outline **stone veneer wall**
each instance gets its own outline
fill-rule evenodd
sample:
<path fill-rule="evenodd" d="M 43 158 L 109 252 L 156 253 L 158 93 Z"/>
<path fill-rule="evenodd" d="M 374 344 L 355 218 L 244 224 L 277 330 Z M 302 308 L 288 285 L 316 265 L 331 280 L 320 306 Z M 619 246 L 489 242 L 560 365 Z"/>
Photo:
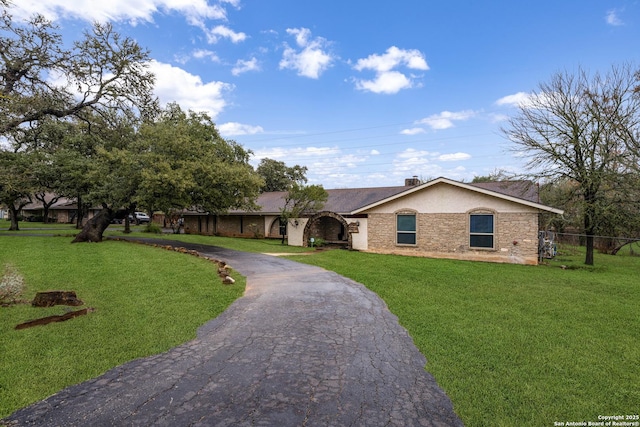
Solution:
<path fill-rule="evenodd" d="M 333 218 L 327 217 L 322 217 L 312 223 L 309 233 L 310 237 L 319 238 L 329 242 L 342 241 L 347 241 L 348 237 L 347 232 L 339 221 Z"/>
<path fill-rule="evenodd" d="M 273 238 L 277 237 L 281 237 L 280 232 L 280 224 L 279 220 L 275 221 L 272 221 L 270 227 L 269 231 L 268 236 Z"/>
<path fill-rule="evenodd" d="M 396 213 L 369 214 L 368 225 L 368 250 L 374 252 L 473 260 L 527 264 L 536 264 L 538 253 L 538 217 L 537 213 L 495 213 L 494 250 L 469 249 L 468 213 L 446 214 L 425 214 L 417 213 L 417 245 L 396 245 Z"/>

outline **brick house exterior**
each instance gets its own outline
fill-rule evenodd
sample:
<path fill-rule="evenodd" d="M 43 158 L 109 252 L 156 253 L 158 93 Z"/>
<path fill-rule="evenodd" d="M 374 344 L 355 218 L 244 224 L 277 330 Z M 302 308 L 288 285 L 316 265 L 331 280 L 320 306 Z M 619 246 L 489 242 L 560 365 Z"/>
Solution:
<path fill-rule="evenodd" d="M 286 229 L 288 244 L 296 246 L 308 246 L 312 238 L 346 246 L 351 249 L 379 253 L 447 258 L 469 260 L 526 264 L 538 264 L 538 247 L 539 215 L 545 211 L 562 215 L 562 211 L 539 203 L 536 185 L 529 182 L 502 182 L 467 184 L 444 178 L 439 178 L 422 184 L 407 179 L 406 186 L 372 188 L 327 190 L 329 196 L 323 211 L 290 221 Z M 211 234 L 242 237 L 266 237 L 281 238 L 279 216 L 286 192 L 263 193 L 256 202 L 262 209 L 258 212 L 232 211 L 225 215 L 213 216 L 193 213 L 185 215 L 185 231 L 192 233 Z"/>

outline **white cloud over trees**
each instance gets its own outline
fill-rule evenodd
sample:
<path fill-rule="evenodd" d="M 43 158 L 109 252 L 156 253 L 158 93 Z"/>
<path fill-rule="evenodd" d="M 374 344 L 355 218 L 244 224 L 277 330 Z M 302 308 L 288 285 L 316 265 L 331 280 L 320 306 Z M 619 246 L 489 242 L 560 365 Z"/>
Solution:
<path fill-rule="evenodd" d="M 184 110 L 205 111 L 214 119 L 222 112 L 227 104 L 224 98 L 224 94 L 233 89 L 233 85 L 219 81 L 203 82 L 200 76 L 191 74 L 180 68 L 168 64 L 152 61 L 150 64 L 150 69 L 156 76 L 155 92 L 162 104 L 173 102 L 177 102 Z"/>

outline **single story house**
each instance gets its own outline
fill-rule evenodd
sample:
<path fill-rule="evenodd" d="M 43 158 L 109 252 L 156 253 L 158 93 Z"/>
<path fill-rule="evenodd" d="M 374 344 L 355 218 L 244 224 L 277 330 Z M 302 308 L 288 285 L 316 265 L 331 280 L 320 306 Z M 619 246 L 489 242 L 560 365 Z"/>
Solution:
<path fill-rule="evenodd" d="M 280 224 L 280 213 L 285 201 L 286 192 L 263 193 L 257 200 L 260 211 L 231 211 L 223 215 L 187 211 L 184 216 L 185 232 L 190 233 L 245 237 L 281 237 L 281 232 L 285 233 L 290 246 L 307 246 L 319 239 L 329 243 L 342 244 L 349 249 L 379 253 L 527 264 L 537 264 L 539 220 L 540 213 L 562 214 L 564 211 L 539 203 L 537 185 L 526 181 L 496 182 L 468 184 L 441 177 L 422 184 L 415 179 L 407 179 L 404 186 L 392 187 L 337 189 L 327 190 L 329 198 L 321 211 L 290 220 L 288 224 Z"/>
<path fill-rule="evenodd" d="M 50 206 L 48 214 L 48 219 L 50 222 L 63 223 L 74 223 L 77 215 L 77 204 L 75 200 L 64 197 L 60 197 L 57 201 Z M 21 211 L 24 220 L 28 221 L 33 220 L 42 221 L 44 216 L 44 210 L 42 202 L 34 198 L 32 202 L 23 207 Z M 51 201 L 55 196 L 52 194 L 46 194 L 46 200 Z"/>

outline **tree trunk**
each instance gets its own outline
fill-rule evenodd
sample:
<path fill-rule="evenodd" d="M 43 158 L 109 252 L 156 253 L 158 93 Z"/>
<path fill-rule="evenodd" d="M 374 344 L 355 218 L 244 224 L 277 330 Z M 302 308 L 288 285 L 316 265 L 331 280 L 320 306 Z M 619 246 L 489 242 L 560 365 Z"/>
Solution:
<path fill-rule="evenodd" d="M 586 246 L 585 265 L 594 265 L 594 244 L 595 226 L 593 223 L 594 219 L 593 211 L 593 207 L 588 201 L 585 207 L 584 218 L 584 223 L 586 238 Z"/>
<path fill-rule="evenodd" d="M 9 231 L 19 231 L 18 217 L 19 211 L 19 210 L 15 208 L 16 207 L 11 204 L 9 205 L 10 217 L 11 221 L 10 222 L 10 226 Z"/>
<path fill-rule="evenodd" d="M 45 224 L 49 223 L 49 205 L 45 203 L 44 205 L 43 203 L 43 224 Z"/>
<path fill-rule="evenodd" d="M 585 265 L 590 265 L 590 266 L 594 265 L 594 238 L 593 234 L 587 234 L 586 239 L 586 248 Z"/>
<path fill-rule="evenodd" d="M 632 240 L 628 240 L 624 243 L 618 245 L 611 251 L 611 255 L 616 255 L 624 246 L 635 243 L 640 241 L 640 239 L 630 239 Z"/>
<path fill-rule="evenodd" d="M 81 229 L 82 227 L 83 212 L 82 205 L 82 199 L 80 195 L 78 195 L 77 200 L 76 221 L 76 229 Z"/>
<path fill-rule="evenodd" d="M 92 307 L 74 311 L 72 311 L 62 315 L 55 315 L 26 322 L 20 324 L 15 327 L 16 330 L 19 330 L 36 326 L 41 325 L 45 325 L 51 323 L 64 321 L 80 316 L 85 315 L 95 310 Z"/>
<path fill-rule="evenodd" d="M 124 226 L 124 233 L 126 233 L 127 234 L 132 232 L 130 226 L 130 222 L 129 215 L 127 214 L 124 219 L 125 223 L 124 221 L 125 228 Z"/>
<path fill-rule="evenodd" d="M 115 212 L 111 208 L 104 207 L 101 211 L 86 223 L 79 234 L 75 238 L 71 243 L 84 242 L 101 242 L 103 237 L 103 233 L 108 227 L 115 216 Z"/>
<path fill-rule="evenodd" d="M 84 304 L 82 301 L 78 299 L 76 293 L 73 291 L 45 291 L 43 292 L 38 292 L 32 301 L 32 306 L 37 307 L 49 307 L 57 305 L 79 306 Z"/>

